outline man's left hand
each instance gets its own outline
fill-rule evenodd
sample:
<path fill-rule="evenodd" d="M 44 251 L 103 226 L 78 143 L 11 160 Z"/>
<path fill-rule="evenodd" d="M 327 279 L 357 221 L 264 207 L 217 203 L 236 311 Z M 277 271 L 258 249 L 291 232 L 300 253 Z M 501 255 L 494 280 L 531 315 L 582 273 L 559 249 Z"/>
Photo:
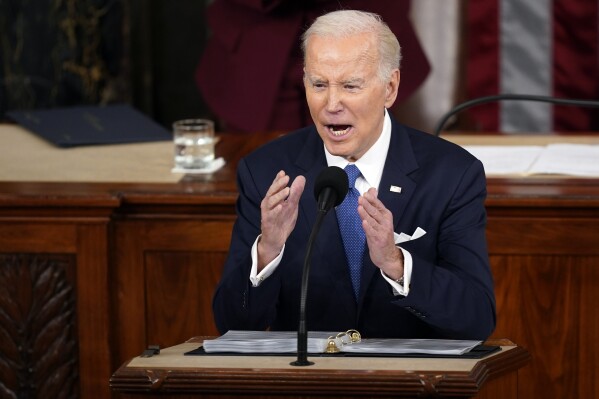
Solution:
<path fill-rule="evenodd" d="M 358 212 L 362 220 L 362 224 L 365 234 L 371 260 L 378 267 L 389 277 L 396 280 L 403 276 L 403 256 L 401 250 L 395 245 L 394 238 L 393 215 L 378 198 L 378 193 L 375 188 L 371 188 L 365 193 L 358 198 Z"/>

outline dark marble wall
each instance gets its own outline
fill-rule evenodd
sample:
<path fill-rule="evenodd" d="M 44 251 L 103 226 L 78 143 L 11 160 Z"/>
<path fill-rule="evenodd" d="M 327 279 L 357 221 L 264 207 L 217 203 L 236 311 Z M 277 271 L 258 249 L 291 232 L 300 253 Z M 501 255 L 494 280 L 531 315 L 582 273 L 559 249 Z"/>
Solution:
<path fill-rule="evenodd" d="M 206 0 L 0 0 L 0 120 L 4 119 L 5 112 L 12 109 L 35 109 L 74 105 L 128 102 L 163 124 L 168 126 L 173 120 L 185 117 L 210 116 L 193 81 L 193 71 L 200 57 L 206 37 L 204 14 Z"/>
<path fill-rule="evenodd" d="M 127 99 L 126 83 L 123 77 L 122 61 L 123 57 L 123 2 L 115 0 L 0 0 L 0 68 L 2 79 L 0 89 L 0 106 L 3 111 L 16 108 L 44 108 L 64 105 L 85 104 L 98 104 Z"/>

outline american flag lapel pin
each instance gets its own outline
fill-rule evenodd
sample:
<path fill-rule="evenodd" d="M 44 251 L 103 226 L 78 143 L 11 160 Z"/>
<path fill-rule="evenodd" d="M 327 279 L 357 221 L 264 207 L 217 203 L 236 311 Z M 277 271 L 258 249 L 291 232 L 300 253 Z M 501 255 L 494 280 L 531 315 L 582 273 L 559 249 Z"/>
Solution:
<path fill-rule="evenodd" d="M 392 185 L 390 187 L 390 191 L 396 193 L 401 193 L 402 188 L 398 186 Z"/>

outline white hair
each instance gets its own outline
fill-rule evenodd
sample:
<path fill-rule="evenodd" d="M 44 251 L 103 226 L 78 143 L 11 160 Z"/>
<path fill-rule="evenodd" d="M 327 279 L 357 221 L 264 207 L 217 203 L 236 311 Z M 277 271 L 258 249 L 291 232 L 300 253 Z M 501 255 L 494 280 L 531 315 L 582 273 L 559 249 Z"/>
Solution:
<path fill-rule="evenodd" d="M 384 82 L 389 81 L 393 70 L 400 67 L 401 57 L 401 47 L 396 37 L 387 25 L 378 14 L 355 10 L 338 10 L 323 15 L 317 18 L 310 27 L 306 30 L 302 36 L 301 46 L 305 61 L 306 55 L 306 51 L 309 39 L 313 36 L 320 36 L 338 38 L 344 38 L 363 33 L 372 33 L 376 35 L 379 55 L 379 64 L 378 73 L 379 79 Z"/>

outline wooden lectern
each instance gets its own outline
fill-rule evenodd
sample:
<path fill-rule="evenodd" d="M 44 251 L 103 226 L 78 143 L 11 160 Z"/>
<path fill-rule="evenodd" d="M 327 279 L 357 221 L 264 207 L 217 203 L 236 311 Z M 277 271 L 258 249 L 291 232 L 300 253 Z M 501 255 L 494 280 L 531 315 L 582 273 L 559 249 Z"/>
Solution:
<path fill-rule="evenodd" d="M 373 357 L 311 357 L 315 364 L 307 367 L 296 367 L 289 365 L 295 356 L 262 356 L 226 355 L 184 356 L 186 352 L 196 349 L 202 342 L 202 338 L 193 338 L 185 343 L 164 349 L 159 354 L 149 357 L 136 357 L 128 361 L 115 372 L 110 380 L 111 389 L 120 393 L 119 398 L 139 398 L 144 395 L 165 398 L 210 398 L 234 396 L 245 397 L 333 397 L 337 398 L 368 397 L 396 397 L 517 398 L 517 370 L 526 364 L 531 357 L 527 351 L 508 340 L 490 340 L 485 344 L 501 346 L 501 350 L 480 359 L 453 358 Z"/>

